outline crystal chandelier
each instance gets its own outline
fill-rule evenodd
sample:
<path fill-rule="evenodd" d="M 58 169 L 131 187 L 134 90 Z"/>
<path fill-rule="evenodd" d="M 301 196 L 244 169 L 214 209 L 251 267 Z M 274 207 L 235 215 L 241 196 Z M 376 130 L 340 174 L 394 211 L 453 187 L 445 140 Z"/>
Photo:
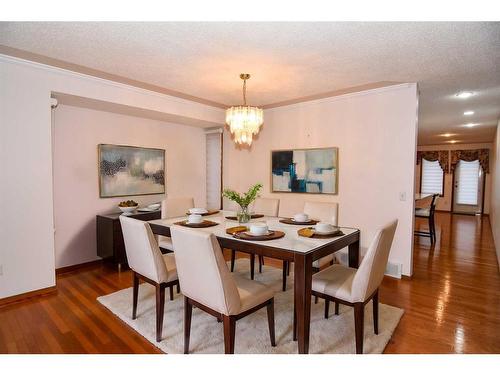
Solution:
<path fill-rule="evenodd" d="M 263 110 L 257 107 L 249 106 L 246 105 L 246 80 L 250 78 L 250 74 L 240 74 L 240 77 L 243 81 L 243 105 L 239 106 L 232 106 L 226 110 L 226 122 L 229 126 L 230 131 L 234 136 L 235 143 L 240 144 L 246 144 L 250 146 L 254 135 L 258 133 L 263 122 Z"/>

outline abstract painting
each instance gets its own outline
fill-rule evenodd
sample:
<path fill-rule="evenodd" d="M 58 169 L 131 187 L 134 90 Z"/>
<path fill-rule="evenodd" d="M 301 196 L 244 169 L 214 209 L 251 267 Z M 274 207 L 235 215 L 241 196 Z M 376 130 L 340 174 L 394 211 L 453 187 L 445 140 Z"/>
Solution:
<path fill-rule="evenodd" d="M 156 194 L 161 194 L 165 193 L 165 150 L 158 149 L 116 145 L 100 144 L 98 148 L 99 180 L 100 198 L 124 196 Z"/>
<path fill-rule="evenodd" d="M 312 193 L 321 194 L 337 194 L 338 180 L 338 148 L 321 148 L 319 149 L 304 149 L 272 151 L 272 192 Z"/>

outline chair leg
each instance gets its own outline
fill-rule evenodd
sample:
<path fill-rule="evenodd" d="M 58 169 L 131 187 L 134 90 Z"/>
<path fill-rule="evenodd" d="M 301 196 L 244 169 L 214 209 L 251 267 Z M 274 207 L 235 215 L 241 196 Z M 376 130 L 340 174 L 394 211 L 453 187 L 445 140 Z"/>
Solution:
<path fill-rule="evenodd" d="M 435 223 L 435 219 L 433 215 L 432 218 L 432 234 L 433 232 L 434 244 L 436 241 L 436 234 Z"/>
<path fill-rule="evenodd" d="M 192 307 L 192 305 L 187 297 L 184 297 L 184 306 L 185 304 L 184 313 L 184 354 L 188 354 L 189 352 L 190 333 L 191 329 Z"/>
<path fill-rule="evenodd" d="M 235 336 L 235 330 L 236 320 L 234 316 L 229 316 L 223 315 L 223 320 L 224 340 L 225 354 L 234 354 Z"/>
<path fill-rule="evenodd" d="M 319 300 L 318 297 L 319 296 L 314 296 L 315 298 L 314 299 L 314 303 L 317 304 Z"/>
<path fill-rule="evenodd" d="M 132 319 L 136 319 L 137 313 L 138 294 L 139 286 L 139 279 L 136 273 L 133 270 L 133 304 Z"/>
<path fill-rule="evenodd" d="M 236 252 L 235 250 L 231 250 L 231 272 L 234 272 L 235 260 L 235 256 Z"/>
<path fill-rule="evenodd" d="M 434 237 L 432 227 L 433 227 L 432 224 L 432 218 L 430 215 L 428 219 L 429 233 L 431 244 L 431 245 L 434 244 Z"/>
<path fill-rule="evenodd" d="M 174 297 L 173 286 L 172 284 L 169 288 L 169 293 L 170 301 L 173 301 Z"/>
<path fill-rule="evenodd" d="M 254 280 L 255 268 L 255 254 L 250 254 L 250 272 L 251 280 Z"/>
<path fill-rule="evenodd" d="M 324 317 L 326 319 L 328 319 L 329 315 L 329 306 L 330 302 L 329 300 L 325 300 L 325 304 Z"/>
<path fill-rule="evenodd" d="M 275 329 L 274 308 L 274 298 L 272 298 L 269 302 L 267 306 L 267 312 L 268 322 L 270 337 L 271 344 L 274 348 L 276 346 L 275 337 Z"/>
<path fill-rule="evenodd" d="M 339 315 L 339 303 L 337 302 L 335 302 L 335 315 Z"/>
<path fill-rule="evenodd" d="M 156 285 L 156 341 L 160 343 L 162 335 L 163 317 L 164 313 L 165 295 L 165 287 L 161 285 Z"/>
<path fill-rule="evenodd" d="M 180 284 L 178 283 L 177 282 L 176 289 L 177 294 L 181 293 L 180 292 Z"/>
<path fill-rule="evenodd" d="M 293 323 L 293 341 L 297 341 L 297 316 L 295 308 L 295 306 L 294 306 Z"/>
<path fill-rule="evenodd" d="M 363 343 L 364 321 L 364 307 L 363 303 L 354 303 L 355 326 L 355 334 L 356 350 L 356 354 L 363 354 Z"/>
<path fill-rule="evenodd" d="M 287 261 L 283 261 L 282 268 L 282 291 L 286 291 L 287 283 L 287 273 L 288 263 Z"/>
<path fill-rule="evenodd" d="M 379 332 L 378 327 L 379 304 L 379 297 L 378 295 L 379 291 L 377 290 L 373 297 L 372 301 L 373 305 L 373 324 L 374 332 L 377 336 Z"/>

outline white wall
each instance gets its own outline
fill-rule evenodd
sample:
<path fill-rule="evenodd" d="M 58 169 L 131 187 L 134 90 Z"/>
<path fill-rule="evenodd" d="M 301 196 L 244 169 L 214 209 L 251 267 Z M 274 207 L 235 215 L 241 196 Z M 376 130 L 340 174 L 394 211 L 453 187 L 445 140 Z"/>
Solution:
<path fill-rule="evenodd" d="M 250 149 L 237 149 L 226 130 L 224 142 L 224 187 L 246 190 L 249 186 L 257 182 L 264 183 L 263 196 L 277 197 L 293 204 L 305 200 L 339 202 L 339 225 L 359 227 L 361 231 L 361 245 L 367 248 L 378 227 L 395 218 L 400 219 L 389 261 L 403 264 L 403 274 L 411 275 L 413 237 L 414 177 L 414 166 L 416 153 L 417 89 L 415 83 L 396 86 L 265 110 L 265 122 L 263 128 Z M 339 195 L 270 194 L 270 164 L 271 150 L 282 149 L 326 147 L 339 147 Z M 406 201 L 400 201 L 399 192 L 406 193 Z"/>
<path fill-rule="evenodd" d="M 492 192 L 490 210 L 490 221 L 492 228 L 493 235 L 496 248 L 498 262 L 500 267 L 500 121 L 499 119 L 493 149 L 493 154 L 490 165 L 492 172 L 492 183 L 491 190 Z"/>
<path fill-rule="evenodd" d="M 88 76 L 0 55 L 0 111 L 1 117 L 0 140 L 0 180 L 1 231 L 0 264 L 4 271 L 0 278 L 0 298 L 6 297 L 55 285 L 55 259 L 54 255 L 51 135 L 51 119 L 50 98 L 52 92 L 56 92 L 85 97 L 125 105 L 223 124 L 225 112 L 221 109 Z"/>
<path fill-rule="evenodd" d="M 456 150 L 479 149 L 486 148 L 492 150 L 494 144 L 490 143 L 477 143 L 475 144 L 460 144 L 436 145 L 418 146 L 416 150 L 423 151 L 450 150 Z M 447 173 L 444 177 L 444 192 L 443 197 L 440 197 L 437 202 L 436 209 L 442 211 L 452 211 L 452 197 L 453 173 Z M 486 174 L 485 180 L 484 203 L 484 213 L 488 215 L 490 211 L 491 191 L 491 163 L 492 157 L 490 153 L 490 173 Z M 415 165 L 415 173 L 416 177 L 415 182 L 415 191 L 419 193 L 420 189 L 421 165 Z M 451 161 L 451 154 L 450 156 L 449 155 Z"/>
<path fill-rule="evenodd" d="M 97 147 L 99 143 L 128 145 L 166 149 L 166 184 L 167 194 L 171 196 L 193 196 L 198 206 L 205 207 L 205 135 L 203 129 L 173 124 L 130 116 L 63 105 L 59 105 L 55 111 L 54 180 L 55 250 L 55 263 L 57 268 L 78 264 L 98 259 L 96 252 L 96 233 L 95 214 L 118 212 L 117 204 L 124 199 L 134 199 L 142 206 L 163 200 L 165 195 L 155 195 L 109 198 L 99 198 Z M 196 149 L 198 153 L 187 153 L 188 149 Z"/>

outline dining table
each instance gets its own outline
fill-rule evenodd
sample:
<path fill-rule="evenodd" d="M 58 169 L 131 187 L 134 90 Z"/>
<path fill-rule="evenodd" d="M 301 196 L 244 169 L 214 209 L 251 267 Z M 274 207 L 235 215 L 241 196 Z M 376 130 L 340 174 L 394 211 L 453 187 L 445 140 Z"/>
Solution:
<path fill-rule="evenodd" d="M 238 222 L 225 218 L 235 214 L 229 211 L 219 211 L 218 213 L 203 217 L 218 224 L 210 227 L 191 229 L 214 233 L 222 249 L 226 248 L 245 253 L 294 262 L 294 306 L 296 317 L 296 325 L 293 329 L 293 337 L 298 343 L 298 352 L 303 355 L 309 352 L 311 306 L 311 295 L 313 268 L 314 261 L 348 247 L 348 266 L 354 268 L 358 268 L 359 262 L 360 236 L 360 230 L 356 228 L 339 227 L 343 234 L 335 237 L 325 238 L 312 238 L 299 236 L 298 230 L 311 225 L 297 225 L 281 223 L 280 218 L 264 216 L 243 225 L 248 225 L 254 222 L 265 222 L 272 231 L 281 231 L 286 234 L 281 238 L 264 241 L 247 240 L 238 238 L 225 232 L 228 228 L 238 226 Z M 187 218 L 187 216 L 147 221 L 155 235 L 170 236 L 170 227 Z"/>
<path fill-rule="evenodd" d="M 432 196 L 434 194 L 426 193 L 416 193 L 415 196 L 415 201 L 417 201 L 425 199 Z"/>

